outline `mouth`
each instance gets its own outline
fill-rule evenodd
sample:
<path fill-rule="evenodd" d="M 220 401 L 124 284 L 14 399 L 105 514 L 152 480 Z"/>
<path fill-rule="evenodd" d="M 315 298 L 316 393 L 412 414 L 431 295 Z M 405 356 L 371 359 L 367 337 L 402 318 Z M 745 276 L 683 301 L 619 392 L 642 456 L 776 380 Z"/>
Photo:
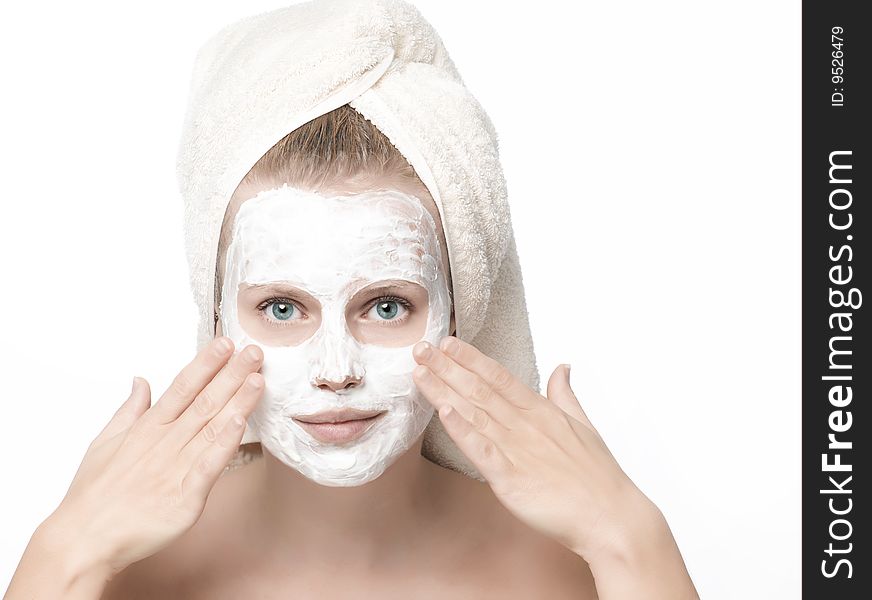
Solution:
<path fill-rule="evenodd" d="M 360 411 L 352 409 L 343 409 L 323 412 L 311 415 L 301 415 L 292 419 L 297 423 L 314 438 L 323 443 L 337 444 L 348 443 L 362 436 L 387 411 Z"/>

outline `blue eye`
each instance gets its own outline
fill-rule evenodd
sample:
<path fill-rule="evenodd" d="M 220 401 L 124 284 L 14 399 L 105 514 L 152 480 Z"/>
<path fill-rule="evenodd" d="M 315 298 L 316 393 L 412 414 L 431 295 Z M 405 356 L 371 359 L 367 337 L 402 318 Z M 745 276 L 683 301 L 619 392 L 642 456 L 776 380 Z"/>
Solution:
<path fill-rule="evenodd" d="M 385 302 L 376 303 L 376 310 L 379 316 L 387 320 L 392 319 L 399 313 L 400 305 L 395 301 L 389 301 Z"/>
<path fill-rule="evenodd" d="M 410 311 L 411 305 L 403 299 L 391 297 L 385 297 L 377 300 L 370 310 L 367 317 L 377 321 L 381 321 L 400 322 L 405 320 L 404 316 Z"/>
<path fill-rule="evenodd" d="M 269 322 L 273 323 L 280 322 L 286 322 L 296 320 L 303 318 L 302 313 L 293 302 L 286 299 L 271 299 L 259 305 L 258 310 L 263 314 L 263 318 Z"/>
<path fill-rule="evenodd" d="M 282 320 L 286 320 L 290 319 L 294 312 L 294 308 L 293 304 L 283 303 L 276 303 L 271 303 L 271 312 L 277 319 Z"/>

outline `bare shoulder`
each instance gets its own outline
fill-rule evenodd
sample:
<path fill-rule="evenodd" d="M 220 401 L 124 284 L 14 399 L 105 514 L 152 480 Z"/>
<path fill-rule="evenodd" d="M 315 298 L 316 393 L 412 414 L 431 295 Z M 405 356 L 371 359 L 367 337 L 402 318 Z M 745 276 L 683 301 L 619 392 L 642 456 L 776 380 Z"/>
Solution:
<path fill-rule="evenodd" d="M 171 600 L 175 598 L 190 600 L 215 597 L 210 590 L 223 589 L 222 576 L 235 578 L 247 558 L 238 520 L 246 512 L 239 509 L 245 501 L 244 492 L 249 486 L 244 485 L 244 480 L 250 478 L 255 467 L 248 465 L 221 476 L 212 490 L 201 518 L 190 530 L 161 551 L 124 569 L 109 582 L 101 600 Z"/>
<path fill-rule="evenodd" d="M 500 503 L 488 485 L 460 474 L 455 475 L 460 478 L 455 483 L 456 494 L 463 499 L 464 513 L 454 520 L 458 529 L 455 541 L 463 538 L 461 553 L 464 575 L 471 585 L 490 594 L 495 598 L 536 598 L 590 600 L 598 598 L 592 574 L 587 563 L 580 557 L 555 541 L 537 532 L 519 520 Z"/>

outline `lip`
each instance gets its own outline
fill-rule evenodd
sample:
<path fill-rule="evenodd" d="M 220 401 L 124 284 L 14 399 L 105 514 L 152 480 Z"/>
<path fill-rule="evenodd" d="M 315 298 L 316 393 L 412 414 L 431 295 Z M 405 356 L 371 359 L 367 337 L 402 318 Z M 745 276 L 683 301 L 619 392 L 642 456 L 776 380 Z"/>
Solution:
<path fill-rule="evenodd" d="M 343 409 L 334 411 L 328 411 L 311 415 L 301 415 L 292 419 L 313 437 L 323 443 L 341 444 L 350 442 L 361 437 L 386 411 L 360 411 L 352 409 Z"/>
<path fill-rule="evenodd" d="M 364 411 L 348 408 L 319 412 L 311 415 L 298 415 L 294 418 L 299 421 L 310 423 L 337 423 L 354 420 L 363 419 L 367 419 L 383 413 L 385 411 Z"/>

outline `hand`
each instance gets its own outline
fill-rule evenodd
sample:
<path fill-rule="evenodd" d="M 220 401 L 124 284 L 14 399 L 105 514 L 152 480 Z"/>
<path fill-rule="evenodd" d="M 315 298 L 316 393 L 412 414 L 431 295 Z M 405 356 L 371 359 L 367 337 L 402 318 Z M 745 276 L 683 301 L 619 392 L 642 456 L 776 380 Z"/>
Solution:
<path fill-rule="evenodd" d="M 413 354 L 419 365 L 414 370 L 414 380 L 421 391 L 436 408 L 447 432 L 484 477 L 501 503 L 520 520 L 577 553 L 590 563 L 605 549 L 656 529 L 659 512 L 625 474 L 584 412 L 569 384 L 568 367 L 557 367 L 548 381 L 546 398 L 527 386 L 496 361 L 454 336 L 442 338 L 439 349 L 423 341 L 416 345 Z"/>
<path fill-rule="evenodd" d="M 129 565 L 160 550 L 193 526 L 203 512 L 208 494 L 241 442 L 245 420 L 261 397 L 264 385 L 263 377 L 259 372 L 264 353 L 252 344 L 233 357 L 233 343 L 222 335 L 205 348 L 179 373 L 163 396 L 152 407 L 149 385 L 144 379 L 136 378 L 132 393 L 89 447 L 65 497 L 56 510 L 39 528 L 51 539 L 53 550 L 67 546 L 79 556 L 76 560 L 98 566 L 110 576 Z"/>

